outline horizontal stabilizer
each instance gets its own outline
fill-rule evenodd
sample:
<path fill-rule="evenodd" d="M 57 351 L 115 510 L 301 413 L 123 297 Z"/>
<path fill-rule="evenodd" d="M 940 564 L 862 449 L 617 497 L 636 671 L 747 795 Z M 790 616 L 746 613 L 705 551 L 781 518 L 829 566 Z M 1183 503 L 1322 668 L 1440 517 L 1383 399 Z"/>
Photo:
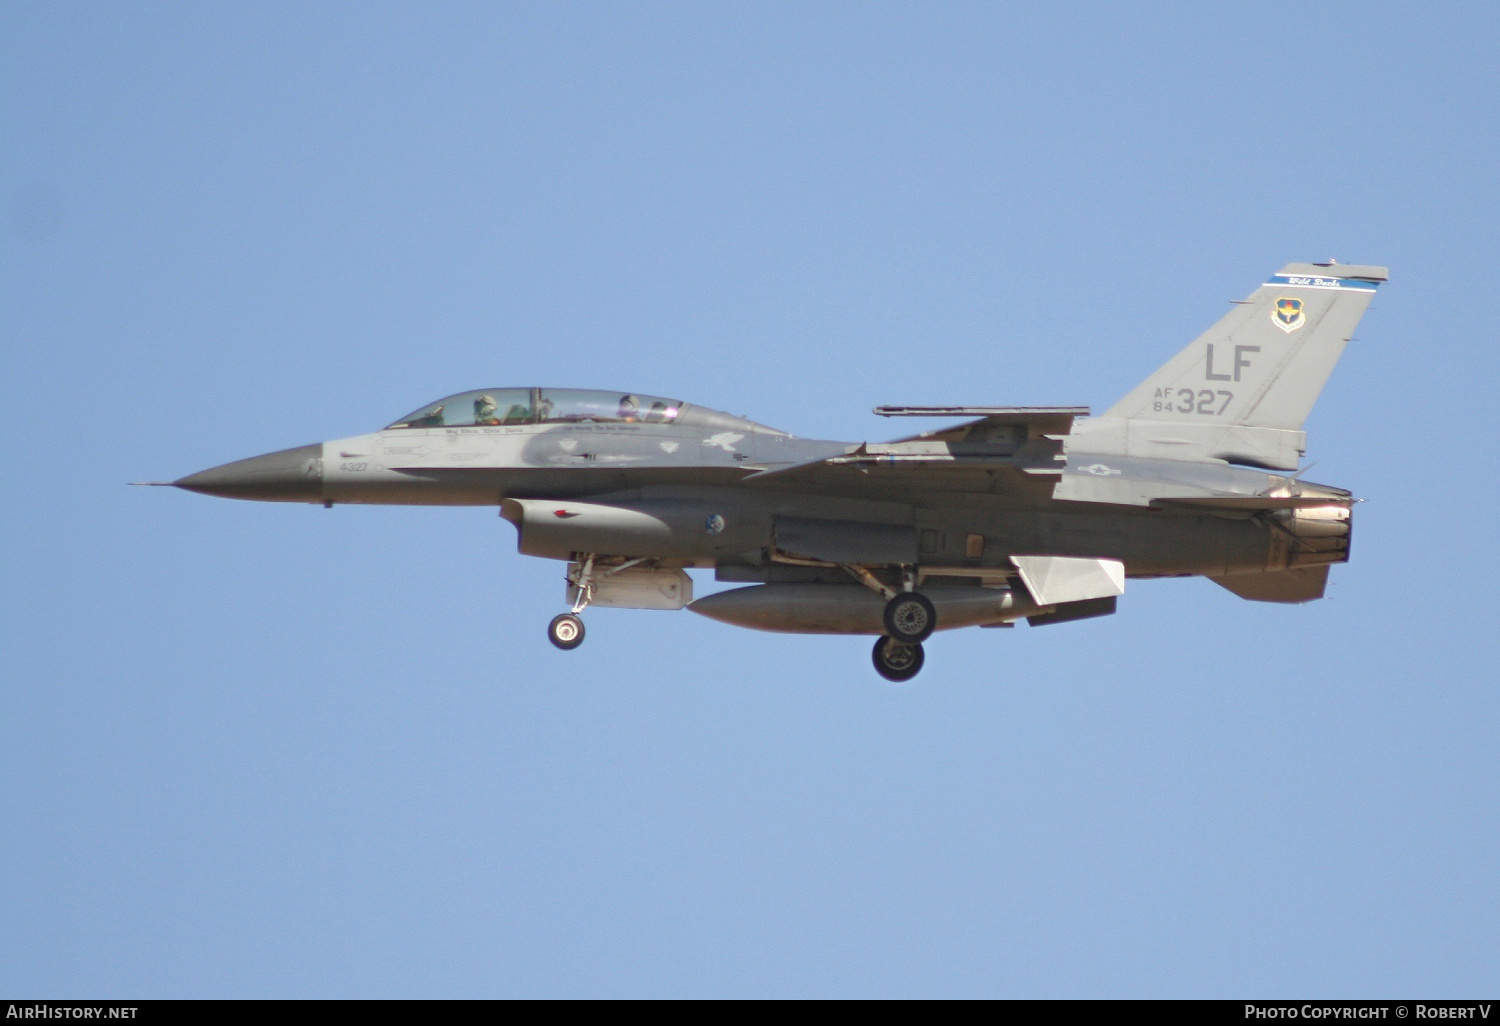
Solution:
<path fill-rule="evenodd" d="M 1049 606 L 1092 599 L 1113 598 L 1123 593 L 1125 585 L 1124 563 L 1115 560 L 1033 555 L 1018 555 L 1010 557 L 1019 570 L 1025 586 L 1039 605 Z"/>
<path fill-rule="evenodd" d="M 1323 598 L 1329 571 L 1328 565 L 1322 565 L 1275 571 L 1208 578 L 1243 599 L 1254 601 L 1296 604 Z"/>

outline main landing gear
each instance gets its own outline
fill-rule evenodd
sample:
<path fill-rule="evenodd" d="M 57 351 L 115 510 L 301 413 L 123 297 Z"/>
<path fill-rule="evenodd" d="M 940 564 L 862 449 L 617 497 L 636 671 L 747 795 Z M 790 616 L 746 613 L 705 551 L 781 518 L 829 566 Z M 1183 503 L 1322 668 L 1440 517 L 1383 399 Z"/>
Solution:
<path fill-rule="evenodd" d="M 919 644 L 932 634 L 937 624 L 936 612 L 932 602 L 919 592 L 907 591 L 895 595 L 886 605 L 883 615 L 883 622 L 887 635 L 894 640 L 909 645 Z"/>
<path fill-rule="evenodd" d="M 876 641 L 872 654 L 873 663 L 878 673 L 886 679 L 895 682 L 903 682 L 914 678 L 921 670 L 926 658 L 921 643 L 932 634 L 936 626 L 936 612 L 930 600 L 915 591 L 899 592 L 888 601 L 882 619 L 887 634 Z"/>
<path fill-rule="evenodd" d="M 875 669 L 885 679 L 894 682 L 904 682 L 912 679 L 920 672 L 926 658 L 921 643 L 905 643 L 883 635 L 875 643 L 872 656 Z"/>
<path fill-rule="evenodd" d="M 875 668 L 882 677 L 893 682 L 902 682 L 912 679 L 920 672 L 926 658 L 921 643 L 932 634 L 937 624 L 936 611 L 930 600 L 917 591 L 900 592 L 888 601 L 882 619 L 887 634 L 877 640 L 872 655 Z"/>
<path fill-rule="evenodd" d="M 876 641 L 871 657 L 877 672 L 886 679 L 895 682 L 903 682 L 914 678 L 923 667 L 925 656 L 921 643 L 931 636 L 937 626 L 937 614 L 933 603 L 925 596 L 915 590 L 919 578 L 914 567 L 902 567 L 899 591 L 874 576 L 867 567 L 844 565 L 844 569 L 863 584 L 888 599 L 881 616 L 885 634 Z"/>

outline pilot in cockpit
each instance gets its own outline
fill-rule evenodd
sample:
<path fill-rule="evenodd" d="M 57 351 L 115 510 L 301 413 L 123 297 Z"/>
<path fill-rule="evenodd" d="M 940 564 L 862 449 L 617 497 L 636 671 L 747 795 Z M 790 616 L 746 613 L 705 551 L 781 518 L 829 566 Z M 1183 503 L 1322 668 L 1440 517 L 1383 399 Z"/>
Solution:
<path fill-rule="evenodd" d="M 639 418 L 639 404 L 635 397 L 627 394 L 621 397 L 617 413 L 618 420 L 628 423 L 635 423 Z"/>
<path fill-rule="evenodd" d="M 500 419 L 496 417 L 497 405 L 492 396 L 485 394 L 474 400 L 474 424 L 492 426 L 500 424 Z"/>

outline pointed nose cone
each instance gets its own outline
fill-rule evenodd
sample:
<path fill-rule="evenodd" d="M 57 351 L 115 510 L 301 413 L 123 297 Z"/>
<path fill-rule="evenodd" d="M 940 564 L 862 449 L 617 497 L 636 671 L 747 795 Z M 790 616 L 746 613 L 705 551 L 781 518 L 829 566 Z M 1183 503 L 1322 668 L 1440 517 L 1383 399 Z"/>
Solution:
<path fill-rule="evenodd" d="M 269 501 L 308 502 L 322 502 L 322 444 L 313 444 L 233 462 L 196 473 L 173 482 L 175 486 L 194 492 L 223 497 Z"/>

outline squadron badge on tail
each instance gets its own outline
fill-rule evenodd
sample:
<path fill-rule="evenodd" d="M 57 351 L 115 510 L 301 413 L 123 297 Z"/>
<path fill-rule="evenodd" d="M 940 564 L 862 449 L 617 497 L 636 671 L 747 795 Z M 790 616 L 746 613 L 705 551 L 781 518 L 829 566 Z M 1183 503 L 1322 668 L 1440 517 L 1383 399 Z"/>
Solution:
<path fill-rule="evenodd" d="M 1283 332 L 1291 333 L 1304 325 L 1305 317 L 1302 300 L 1294 298 L 1277 298 L 1273 312 L 1273 321 Z"/>

